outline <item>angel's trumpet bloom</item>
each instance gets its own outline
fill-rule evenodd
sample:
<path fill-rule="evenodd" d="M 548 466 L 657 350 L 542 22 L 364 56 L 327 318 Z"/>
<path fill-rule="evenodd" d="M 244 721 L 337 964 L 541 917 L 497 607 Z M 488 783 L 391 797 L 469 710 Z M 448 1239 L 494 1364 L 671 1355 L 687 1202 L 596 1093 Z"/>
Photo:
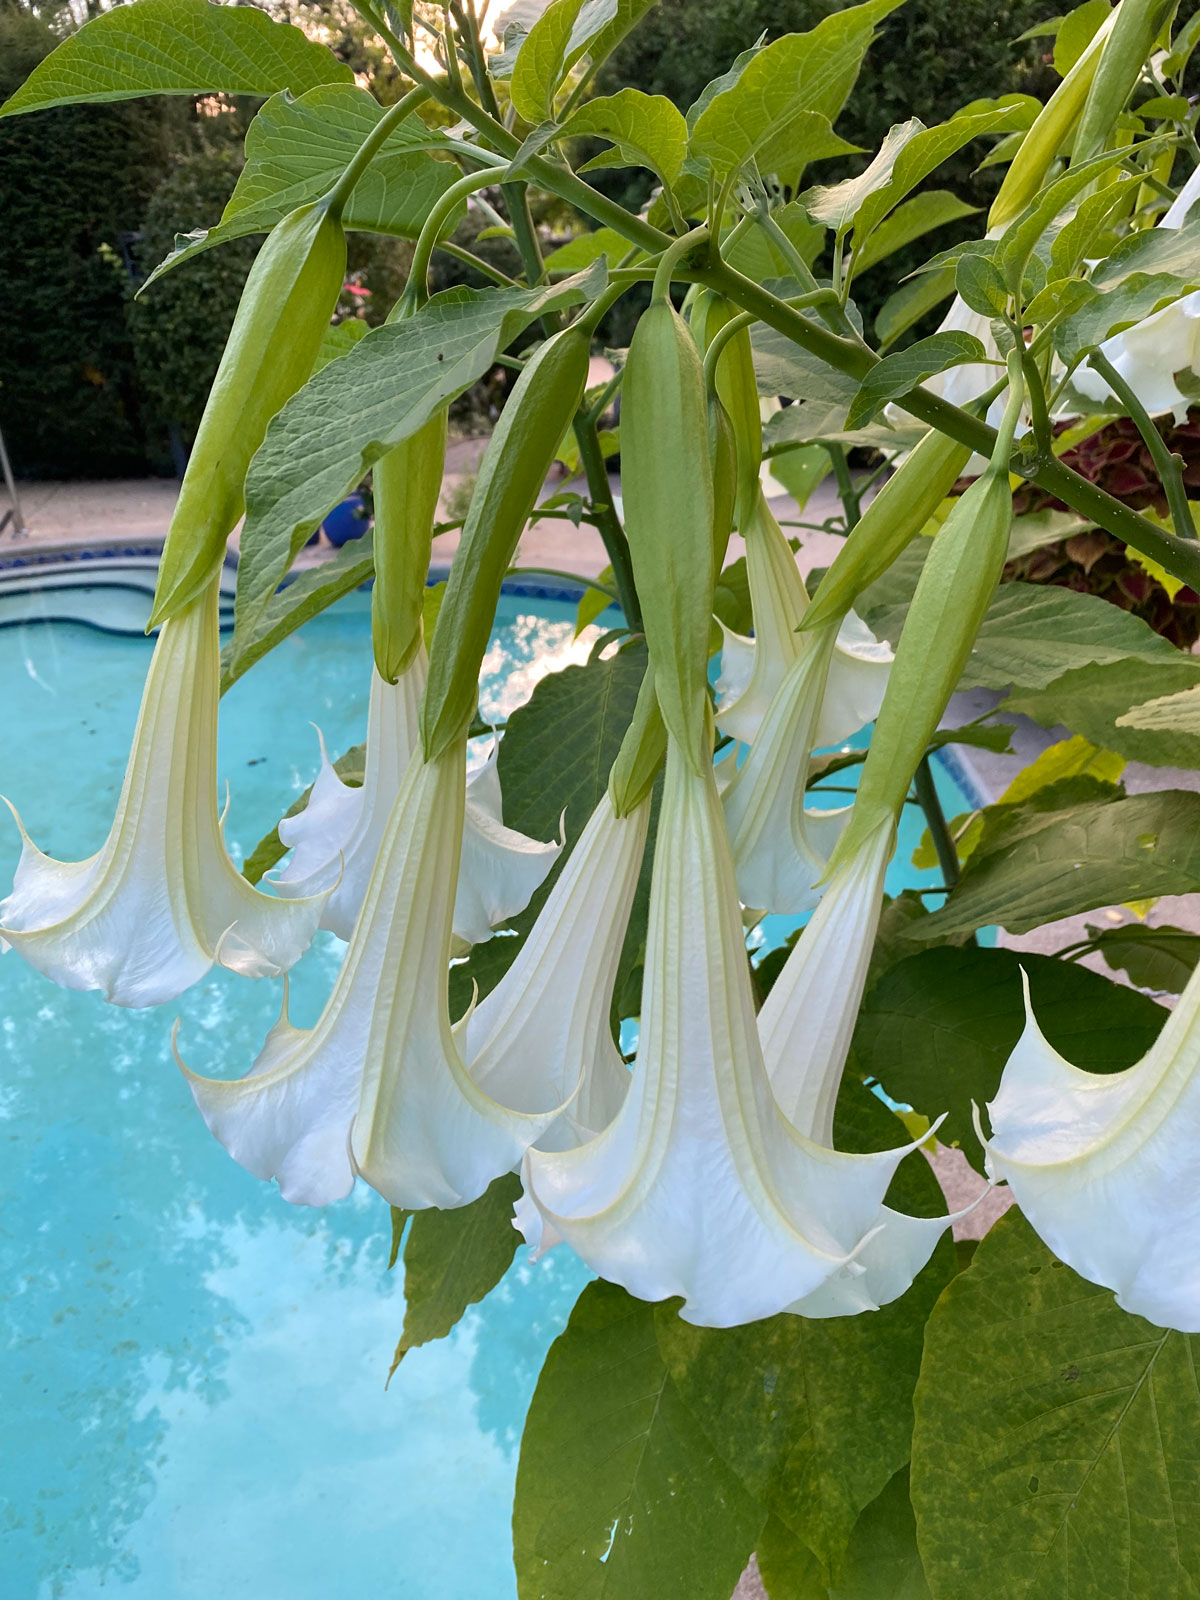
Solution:
<path fill-rule="evenodd" d="M 746 557 L 755 628 L 753 641 L 724 628 L 717 721 L 722 731 L 743 743 L 753 743 L 774 696 L 798 658 L 805 653 L 804 641 L 796 632 L 810 601 L 789 544 L 762 497 L 746 534 Z M 829 662 L 823 698 L 813 731 L 813 748 L 839 743 L 876 717 L 893 654 L 851 611 L 841 623 Z"/>
<path fill-rule="evenodd" d="M 772 698 L 746 758 L 721 794 L 733 857 L 741 902 L 760 911 L 799 915 L 814 908 L 822 894 L 818 886 L 850 809 L 846 806 L 830 811 L 806 810 L 804 800 L 810 752 L 817 742 L 816 732 L 837 631 L 834 625 L 800 636 L 800 651 Z"/>
<path fill-rule="evenodd" d="M 833 1149 L 835 1106 L 863 991 L 880 911 L 884 876 L 892 849 L 895 828 L 887 819 L 865 838 L 860 849 L 837 869 L 817 909 L 764 1002 L 757 1020 L 765 1065 L 778 1105 L 799 1133 L 820 1146 Z M 881 1203 L 869 1237 L 851 1260 L 817 1289 L 787 1309 L 811 1317 L 846 1315 L 883 1306 L 904 1293 L 928 1259 L 952 1217 L 918 1218 L 899 1213 Z"/>
<path fill-rule="evenodd" d="M 588 1140 L 614 1120 L 628 1090 L 630 1074 L 613 1040 L 610 1014 L 621 949 L 639 875 L 651 803 L 648 795 L 627 815 L 619 817 L 606 791 L 573 850 L 516 959 L 495 988 L 474 1010 L 466 1026 L 466 1058 L 478 1087 L 507 1105 L 526 1098 L 531 1080 L 547 1087 L 540 1092 L 565 1104 L 564 1114 L 537 1139 L 538 1149 L 566 1149 Z"/>
<path fill-rule="evenodd" d="M 305 810 L 279 823 L 280 840 L 293 850 L 292 860 L 273 882 L 288 897 L 331 890 L 320 924 L 345 940 L 350 939 L 401 781 L 419 741 L 419 710 L 427 676 L 427 658 L 422 645 L 393 686 L 373 670 L 362 787 L 344 785 L 332 764 L 321 739 L 321 768 Z M 468 778 L 462 853 L 454 915 L 455 939 L 469 945 L 487 940 L 495 927 L 524 908 L 561 852 L 561 843 L 535 841 L 503 825 L 496 745 L 487 763 Z"/>
<path fill-rule="evenodd" d="M 463 1023 L 452 1029 L 447 1009 L 454 897 L 463 827 L 465 775 L 464 743 L 459 741 L 430 763 L 417 752 L 406 770 L 341 970 L 324 1010 L 313 1029 L 300 1031 L 281 1018 L 248 1076 L 231 1082 L 201 1078 L 182 1068 L 210 1130 L 237 1161 L 260 1178 L 276 1177 L 285 1200 L 318 1206 L 345 1196 L 358 1173 L 391 1204 L 407 1209 L 459 1207 L 480 1196 L 494 1178 L 516 1167 L 523 1152 L 564 1110 L 558 1097 L 517 1109 L 500 1104 L 477 1086 L 462 1057 Z"/>
<path fill-rule="evenodd" d="M 575 1149 L 555 1152 L 528 1150 L 523 1171 L 527 1199 L 540 1215 L 536 1223 L 522 1207 L 522 1232 L 539 1243 L 539 1224 L 566 1240 L 593 1270 L 645 1300 L 683 1296 L 682 1317 L 700 1325 L 731 1326 L 769 1316 L 814 1295 L 870 1241 L 891 1176 L 907 1148 L 876 1155 L 846 1155 L 820 1146 L 792 1127 L 771 1091 L 759 1042 L 740 913 L 718 795 L 711 770 L 695 771 L 674 739 L 670 741 L 652 888 L 638 1053 L 628 1094 L 615 1119 L 598 1137 Z"/>
<path fill-rule="evenodd" d="M 21 824 L 22 851 L 11 895 L 0 905 L 0 948 L 14 947 L 32 966 L 68 988 L 101 990 L 112 1003 L 139 1008 L 175 998 L 217 964 L 249 976 L 277 975 L 299 959 L 316 929 L 325 897 L 285 902 L 252 888 L 226 855 L 217 791 L 217 713 L 219 686 L 218 578 L 202 594 L 164 624 L 154 648 L 116 817 L 104 848 L 84 862 L 53 861 L 34 846 Z"/>
<path fill-rule="evenodd" d="M 1008 1182 L 1019 1207 L 1051 1250 L 1083 1277 L 1114 1290 L 1121 1307 L 1158 1325 L 1190 1333 L 1200 1332 L 1200 1182 L 1197 1177 L 1197 1120 L 1200 1115 L 1200 973 L 1193 976 L 1154 1044 L 1140 1061 L 1125 1071 L 1101 1076 L 1075 1068 L 1047 1043 L 1036 1023 L 1025 982 L 1026 1026 L 1004 1070 L 997 1096 L 988 1106 L 993 1132 L 987 1144 L 989 1176 Z"/>
<path fill-rule="evenodd" d="M 1196 398 L 1177 383 L 1177 374 L 1200 372 L 1200 291 L 1193 291 L 1105 340 L 1098 348 L 1150 414 L 1172 411 L 1176 424 L 1183 421 Z M 1200 168 L 1196 169 L 1158 224 L 1159 228 L 1181 229 L 1192 206 L 1200 199 Z M 1086 365 L 1074 372 L 1072 382 L 1082 395 L 1098 403 L 1113 402 L 1113 393 L 1105 379 Z"/>

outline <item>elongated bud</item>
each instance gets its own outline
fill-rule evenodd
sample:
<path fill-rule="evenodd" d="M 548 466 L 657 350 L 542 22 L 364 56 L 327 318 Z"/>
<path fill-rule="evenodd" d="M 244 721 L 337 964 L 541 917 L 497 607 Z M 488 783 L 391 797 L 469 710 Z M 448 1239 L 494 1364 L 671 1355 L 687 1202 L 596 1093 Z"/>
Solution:
<path fill-rule="evenodd" d="M 734 525 L 744 532 L 756 502 L 762 454 L 762 424 L 749 327 L 743 327 L 729 337 L 721 350 L 716 363 L 715 390 L 728 416 L 735 444 L 737 481 Z M 737 314 L 737 308 L 711 291 L 704 291 L 696 298 L 689 323 L 702 352 L 707 351 L 717 333 Z"/>
<path fill-rule="evenodd" d="M 372 597 L 372 635 L 377 671 L 386 682 L 394 684 L 412 660 L 422 640 L 421 621 L 434 526 L 445 461 L 447 413 L 442 409 L 422 427 L 376 462 L 373 474 L 375 520 L 374 541 L 375 580 Z"/>
<path fill-rule="evenodd" d="M 308 379 L 345 277 L 346 249 L 343 227 L 321 202 L 294 210 L 275 228 L 260 251 L 249 274 L 193 446 L 165 544 L 149 627 L 178 612 L 204 589 L 224 559 L 226 541 L 242 514 L 244 482 L 249 463 L 262 441 L 271 418 Z"/>
<path fill-rule="evenodd" d="M 609 792 L 616 814 L 623 817 L 634 811 L 652 788 L 666 753 L 666 734 L 655 690 L 654 668 L 651 662 L 647 667 L 638 695 L 634 715 L 610 772 Z"/>
<path fill-rule="evenodd" d="M 421 733 L 426 762 L 434 761 L 468 730 L 477 702 L 479 669 L 487 646 L 501 586 L 551 466 L 565 426 L 582 401 L 589 367 L 590 335 L 574 325 L 548 339 L 530 359 L 517 382 L 486 449 L 441 608 L 431 652 L 428 683 L 421 713 Z"/>
<path fill-rule="evenodd" d="M 1105 42 L 1111 33 L 1127 0 L 1121 0 L 1059 85 L 1026 134 L 1008 170 L 988 216 L 988 234 L 1006 227 L 1030 204 L 1040 189 L 1050 167 L 1067 141 L 1081 114 L 1098 69 Z"/>
<path fill-rule="evenodd" d="M 711 760 L 704 727 L 710 618 L 715 577 L 713 544 L 714 494 L 707 442 L 708 417 L 701 359 L 689 329 L 666 298 L 657 298 L 639 320 L 629 350 L 623 382 L 621 443 L 625 518 L 635 578 L 664 721 L 698 772 Z"/>
<path fill-rule="evenodd" d="M 964 493 L 933 540 L 895 651 L 895 658 L 860 780 L 851 820 L 830 861 L 830 872 L 851 857 L 867 836 L 887 817 L 898 818 L 914 774 L 957 684 L 995 590 L 1007 556 L 1012 516 L 1008 463 L 1023 395 L 1018 358 L 1010 360 L 1010 395 L 993 456 L 985 472 Z"/>
<path fill-rule="evenodd" d="M 727 411 L 716 393 L 710 392 L 708 396 L 708 437 L 713 486 L 713 538 L 714 582 L 722 570 L 734 521 L 737 484 L 736 473 L 736 445 L 732 425 Z"/>
<path fill-rule="evenodd" d="M 1103 48 L 1086 99 L 1072 149 L 1072 163 L 1076 164 L 1098 153 L 1103 149 L 1141 74 L 1145 62 L 1179 0 L 1123 0 Z"/>
<path fill-rule="evenodd" d="M 806 631 L 843 619 L 861 592 L 887 570 L 912 539 L 920 533 L 966 467 L 972 451 L 934 429 L 923 438 L 867 508 L 843 544 L 819 586 L 801 625 Z"/>

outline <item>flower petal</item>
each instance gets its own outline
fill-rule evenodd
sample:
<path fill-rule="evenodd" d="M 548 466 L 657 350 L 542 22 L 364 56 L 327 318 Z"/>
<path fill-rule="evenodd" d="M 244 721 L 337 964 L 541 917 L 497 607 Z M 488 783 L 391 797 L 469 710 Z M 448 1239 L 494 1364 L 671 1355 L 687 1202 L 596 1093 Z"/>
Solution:
<path fill-rule="evenodd" d="M 614 1121 L 597 1138 L 572 1151 L 526 1153 L 525 1191 L 544 1218 L 594 1270 L 646 1300 L 683 1296 L 683 1317 L 701 1325 L 729 1326 L 771 1315 L 814 1291 L 851 1259 L 875 1224 L 886 1188 L 904 1150 L 877 1156 L 844 1155 L 814 1145 L 788 1123 L 771 1094 L 759 1046 L 740 915 L 716 788 L 710 772 L 695 773 L 670 742 L 652 891 L 638 1057 L 628 1095 Z"/>
<path fill-rule="evenodd" d="M 1186 1332 L 1200 1332 L 1200 1179 L 1197 1175 L 1196 1130 L 1200 1107 L 1200 985 L 1194 976 L 1155 1043 L 1139 1063 L 1123 1072 L 1101 1075 L 1078 1070 L 1052 1049 L 1037 1027 L 1025 982 L 1026 1026 L 1004 1070 L 998 1095 L 988 1108 L 994 1133 L 987 1143 L 989 1176 L 1007 1181 L 1022 1211 L 1051 1250 L 1083 1277 L 1114 1290 L 1121 1307 L 1156 1324 Z"/>
<path fill-rule="evenodd" d="M 347 1191 L 347 1171 L 357 1172 L 392 1204 L 408 1209 L 461 1206 L 480 1196 L 494 1178 L 518 1165 L 524 1149 L 560 1114 L 559 1102 L 512 1111 L 477 1088 L 462 1059 L 447 1012 L 448 970 L 453 902 L 463 821 L 466 758 L 460 744 L 429 765 L 417 753 L 404 775 L 345 959 L 323 1013 L 311 1031 L 277 1026 L 250 1076 L 232 1085 L 189 1077 L 195 1097 L 215 1134 L 238 1159 L 248 1151 L 258 1174 L 278 1176 L 286 1199 L 316 1205 Z"/>
<path fill-rule="evenodd" d="M 515 960 L 496 987 L 476 1008 L 467 1030 L 466 1060 L 478 1086 L 505 1104 L 569 1102 L 562 1116 L 537 1141 L 541 1149 L 567 1149 L 592 1137 L 614 1119 L 628 1091 L 630 1074 L 612 1038 L 610 1014 L 617 971 L 642 859 L 650 809 L 649 796 L 626 817 L 618 817 L 606 792 L 581 835 Z"/>
<path fill-rule="evenodd" d="M 217 804 L 217 709 L 219 689 L 218 591 L 215 581 L 203 595 L 162 627 L 153 652 L 116 817 L 104 848 L 85 862 L 59 863 L 35 849 L 22 828 L 23 848 L 12 894 L 0 905 L 0 935 L 32 965 L 67 988 L 102 990 L 110 1002 L 145 1007 L 173 999 L 217 963 L 249 976 L 276 975 L 294 963 L 310 942 L 324 903 L 321 897 L 286 903 L 251 887 L 227 856 Z"/>

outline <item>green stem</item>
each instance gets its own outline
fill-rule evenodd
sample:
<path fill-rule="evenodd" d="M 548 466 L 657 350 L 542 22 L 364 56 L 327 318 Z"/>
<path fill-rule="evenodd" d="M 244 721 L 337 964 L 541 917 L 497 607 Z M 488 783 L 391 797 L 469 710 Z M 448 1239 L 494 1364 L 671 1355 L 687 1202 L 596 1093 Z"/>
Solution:
<path fill-rule="evenodd" d="M 707 393 L 715 389 L 717 364 L 724 349 L 736 334 L 753 324 L 756 319 L 751 312 L 742 312 L 734 316 L 720 327 L 714 335 L 704 356 L 704 376 Z"/>
<path fill-rule="evenodd" d="M 919 763 L 914 778 L 916 797 L 925 816 L 940 867 L 947 885 L 953 888 L 961 878 L 961 869 L 957 851 L 937 792 L 928 754 Z"/>
<path fill-rule="evenodd" d="M 1099 348 L 1088 357 L 1088 363 L 1105 381 L 1133 420 L 1151 455 L 1166 495 L 1175 530 L 1188 540 L 1195 541 L 1197 536 L 1182 475 L 1183 461 L 1179 455 L 1170 452 L 1161 434 L 1133 389 Z"/>
<path fill-rule="evenodd" d="M 339 219 L 355 187 L 378 152 L 397 125 L 403 121 L 430 97 L 431 91 L 424 85 L 419 85 L 403 97 L 384 114 L 346 167 L 325 201 L 330 216 Z"/>
<path fill-rule="evenodd" d="M 450 256 L 490 279 L 501 287 L 512 288 L 519 287 L 517 281 L 470 251 L 448 240 L 441 240 L 435 244 L 434 249 Z"/>
<path fill-rule="evenodd" d="M 595 523 L 606 550 L 627 624 L 632 632 L 642 632 L 643 625 L 627 538 L 612 501 L 612 491 L 595 423 L 580 412 L 574 420 L 574 430 L 592 504 Z"/>
<path fill-rule="evenodd" d="M 830 458 L 839 495 L 843 508 L 847 535 L 861 519 L 861 504 L 850 475 L 846 452 L 841 444 L 831 441 L 820 441 Z"/>
<path fill-rule="evenodd" d="M 652 299 L 656 300 L 668 298 L 672 275 L 679 262 L 709 238 L 709 230 L 706 223 L 670 243 L 664 250 L 656 266 L 652 291 Z"/>
<path fill-rule="evenodd" d="M 393 315 L 397 319 L 410 314 L 427 301 L 429 264 L 443 227 L 461 200 L 477 189 L 495 183 L 495 172 L 489 168 L 465 175 L 451 185 L 437 200 L 423 224 L 415 249 L 407 285 Z"/>
<path fill-rule="evenodd" d="M 607 596 L 613 603 L 620 604 L 622 599 L 616 588 L 601 581 L 575 572 L 541 566 L 522 566 L 509 567 L 507 576 L 535 575 L 551 577 L 594 590 Z"/>

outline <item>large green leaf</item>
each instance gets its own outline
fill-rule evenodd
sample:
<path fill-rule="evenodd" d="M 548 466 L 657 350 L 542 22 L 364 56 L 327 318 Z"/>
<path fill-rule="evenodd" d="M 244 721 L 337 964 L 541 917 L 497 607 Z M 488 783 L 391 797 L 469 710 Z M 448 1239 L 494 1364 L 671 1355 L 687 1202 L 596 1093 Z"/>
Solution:
<path fill-rule="evenodd" d="M 586 103 L 564 124 L 562 131 L 567 136 L 585 135 L 603 138 L 616 145 L 616 151 L 601 159 L 604 165 L 616 164 L 611 158 L 614 154 L 620 163 L 647 166 L 668 188 L 674 184 L 682 168 L 687 146 L 687 127 L 682 113 L 665 96 L 648 94 L 627 86 L 614 95 L 597 98 Z"/>
<path fill-rule="evenodd" d="M 855 1526 L 847 1552 L 844 1574 L 833 1590 L 820 1581 L 820 1569 L 809 1551 L 775 1518 L 769 1520 L 757 1547 L 758 1566 L 771 1600 L 931 1600 L 917 1546 L 915 1520 L 909 1493 L 909 1473 L 906 1466 L 892 1478 L 879 1497 L 865 1509 Z"/>
<path fill-rule="evenodd" d="M 954 293 L 955 286 L 953 269 L 948 269 L 921 275 L 902 284 L 881 306 L 875 317 L 875 328 L 881 351 L 885 350 L 926 315 Z"/>
<path fill-rule="evenodd" d="M 305 541 L 335 504 L 358 485 L 373 463 L 484 374 L 504 347 L 543 312 L 570 306 L 598 292 L 606 276 L 602 261 L 586 272 L 552 286 L 529 289 L 452 289 L 435 296 L 412 317 L 374 329 L 346 355 L 320 371 L 273 419 L 248 474 L 236 607 L 239 626 L 248 626 L 266 604 Z"/>
<path fill-rule="evenodd" d="M 1004 703 L 1004 710 L 1024 713 L 1048 728 L 1062 724 L 1081 735 L 1130 759 L 1161 766 L 1200 767 L 1200 735 L 1180 728 L 1160 725 L 1152 728 L 1135 727 L 1124 720 L 1131 708 L 1152 700 L 1185 691 L 1200 682 L 1200 662 L 1177 651 L 1172 659 L 1158 661 L 1132 658 L 1087 666 L 1062 674 L 1043 689 L 1016 694 Z"/>
<path fill-rule="evenodd" d="M 1037 1022 L 1054 1048 L 1085 1070 L 1110 1073 L 1133 1064 L 1153 1043 L 1165 1017 L 1164 1009 L 1144 995 L 1068 961 L 1004 949 L 969 947 L 926 950 L 888 967 L 864 998 L 854 1035 L 853 1056 L 858 1070 L 877 1077 L 889 1094 L 931 1119 L 947 1114 L 938 1136 L 944 1144 L 960 1146 L 977 1169 L 983 1171 L 983 1155 L 973 1128 L 972 1103 L 982 1106 L 994 1096 L 1005 1064 L 1025 1025 L 1021 970 L 1027 972 Z M 910 920 L 904 933 L 911 939 L 927 919 Z"/>
<path fill-rule="evenodd" d="M 715 1452 L 677 1392 L 655 1337 L 655 1309 L 615 1286 L 598 1280 L 583 1290 L 566 1329 L 550 1349 L 524 1426 L 513 1511 L 514 1556 L 520 1600 L 660 1600 L 677 1595 L 692 1600 L 728 1600 L 763 1524 L 764 1512 Z"/>
<path fill-rule="evenodd" d="M 1188 791 L 1168 790 L 1027 815 L 1008 827 L 994 850 L 977 849 L 945 906 L 912 928 L 913 939 L 931 942 L 996 923 L 1017 934 L 1054 920 L 1108 905 L 1200 889 L 1200 795 Z"/>
<path fill-rule="evenodd" d="M 217 226 L 176 237 L 175 250 L 151 273 L 147 286 L 169 269 L 218 244 L 250 234 L 268 232 L 293 209 L 327 194 L 386 110 L 370 93 L 348 83 L 316 88 L 295 99 L 286 91 L 273 96 L 254 117 L 246 136 L 246 164 Z M 448 145 L 444 134 L 429 128 L 414 114 L 393 130 L 350 196 L 343 219 L 347 228 L 415 239 L 432 206 L 460 174 L 455 164 L 434 159 L 429 152 Z M 461 216 L 461 209 L 446 224 L 451 228 Z"/>
<path fill-rule="evenodd" d="M 133 0 L 94 17 L 43 60 L 0 110 L 0 117 L 68 103 L 110 101 L 154 94 L 272 94 L 285 88 L 297 94 L 318 85 L 351 81 L 351 69 L 296 27 L 273 21 L 255 6 L 209 4 L 209 0 Z"/>
<path fill-rule="evenodd" d="M 489 1293 L 506 1273 L 521 1239 L 513 1224 L 513 1208 L 522 1193 L 520 1179 L 513 1173 L 496 1179 L 481 1197 L 471 1204 L 452 1210 L 427 1210 L 413 1214 L 404 1246 L 405 1319 L 392 1364 L 393 1373 L 408 1350 L 446 1336 L 468 1309 Z"/>
<path fill-rule="evenodd" d="M 508 924 L 506 934 L 474 947 L 469 958 L 452 967 L 450 987 L 452 1015 L 462 1015 L 477 984 L 480 997 L 486 996 L 509 968 L 607 785 L 609 772 L 632 716 L 647 659 L 641 643 L 620 650 L 613 658 L 565 668 L 540 680 L 528 702 L 509 716 L 497 761 L 507 825 L 538 839 L 556 838 L 562 818 L 567 845 L 554 870 L 523 911 Z M 640 958 L 647 914 L 652 843 L 648 844 L 616 986 L 619 995 L 626 976 Z"/>
<path fill-rule="evenodd" d="M 923 1326 L 935 1299 L 953 1271 L 953 1250 L 947 1234 L 911 1289 L 897 1301 L 870 1315 L 816 1321 L 786 1314 L 735 1329 L 703 1329 L 682 1322 L 670 1304 L 658 1308 L 658 1339 L 681 1396 L 719 1452 L 745 1485 L 819 1560 L 829 1579 L 837 1575 L 858 1516 L 908 1458 L 911 1429 L 911 1397 L 920 1362 Z M 839 1098 L 835 1135 L 840 1148 L 884 1149 L 902 1139 L 901 1124 L 859 1083 L 848 1079 Z M 889 1204 L 913 1214 L 944 1215 L 945 1201 L 929 1167 L 918 1157 L 903 1162 L 889 1193 Z"/>
<path fill-rule="evenodd" d="M 717 175 L 732 174 L 753 158 L 763 171 L 791 171 L 816 156 L 808 154 L 808 143 L 837 118 L 855 81 L 877 26 L 902 0 L 868 0 L 826 18 L 809 32 L 785 35 L 748 60 L 734 83 L 713 97 L 695 121 L 688 153 L 692 159 L 710 162 Z"/>
<path fill-rule="evenodd" d="M 1075 280 L 1069 280 L 1061 287 L 1071 292 L 1071 299 L 1063 301 L 1064 314 L 1054 333 L 1055 346 L 1064 361 L 1074 364 L 1089 347 L 1102 343 L 1117 328 L 1145 318 L 1156 310 L 1180 297 L 1190 286 L 1187 281 L 1168 273 L 1131 274 L 1105 293 L 1090 284 L 1076 286 Z"/>
<path fill-rule="evenodd" d="M 533 25 L 522 42 L 511 74 L 510 91 L 513 105 L 519 115 L 531 124 L 537 125 L 552 118 L 554 97 L 566 70 L 566 59 L 572 31 L 584 0 L 554 0 Z"/>
<path fill-rule="evenodd" d="M 940 1301 L 929 1323 L 916 1405 L 911 1486 L 921 1552 L 934 1600 L 986 1595 L 993 1600 L 1195 1600 L 1200 1563 L 1200 1398 L 1196 1376 L 1200 1339 L 1164 1331 L 1120 1310 L 1110 1292 L 1087 1283 L 1053 1258 L 1016 1211 L 1002 1218 Z"/>
<path fill-rule="evenodd" d="M 931 231 L 975 213 L 979 209 L 968 204 L 949 190 L 926 190 L 898 206 L 871 234 L 860 248 L 856 246 L 853 265 L 857 277 L 894 253 Z"/>
<path fill-rule="evenodd" d="M 1200 960 L 1200 934 L 1169 925 L 1150 926 L 1142 923 L 1131 923 L 1122 926 L 1105 928 L 1087 927 L 1094 946 L 1111 969 L 1125 972 L 1131 982 L 1139 987 L 1160 992 L 1181 993 Z"/>
<path fill-rule="evenodd" d="M 568 70 L 586 55 L 592 67 L 599 66 L 658 0 L 586 0 L 573 26 L 566 58 Z"/>

